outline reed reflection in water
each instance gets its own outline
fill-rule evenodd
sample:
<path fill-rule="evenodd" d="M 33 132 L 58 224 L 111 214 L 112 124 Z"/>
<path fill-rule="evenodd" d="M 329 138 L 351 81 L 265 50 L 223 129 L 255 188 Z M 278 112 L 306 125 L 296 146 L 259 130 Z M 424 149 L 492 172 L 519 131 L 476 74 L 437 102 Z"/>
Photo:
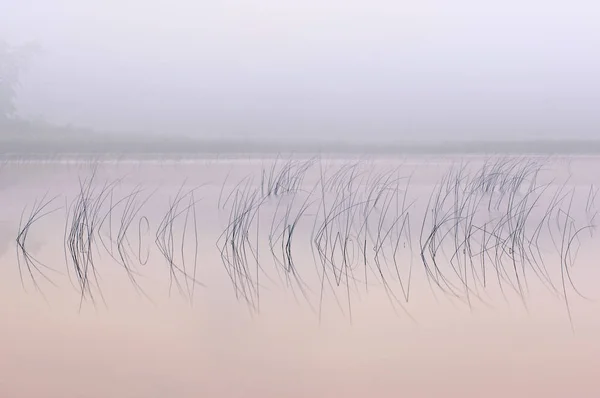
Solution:
<path fill-rule="evenodd" d="M 190 162 L 6 163 L 1 170 L 0 248 L 2 252 L 0 395 L 10 397 L 136 397 L 259 396 L 263 397 L 414 396 L 562 397 L 571 395 L 595 397 L 600 391 L 595 375 L 600 363 L 599 322 L 596 218 L 598 177 L 592 173 L 599 161 L 593 158 L 486 158 L 326 159 L 325 158 L 200 160 Z"/>

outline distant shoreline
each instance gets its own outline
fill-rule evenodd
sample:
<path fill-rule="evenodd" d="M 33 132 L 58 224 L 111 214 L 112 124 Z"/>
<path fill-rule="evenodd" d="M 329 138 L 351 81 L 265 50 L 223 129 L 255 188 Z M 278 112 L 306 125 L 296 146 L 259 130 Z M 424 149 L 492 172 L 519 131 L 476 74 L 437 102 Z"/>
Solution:
<path fill-rule="evenodd" d="M 241 139 L 204 139 L 187 137 L 182 135 L 134 134 L 101 133 L 93 130 L 69 126 L 60 126 L 39 122 L 16 119 L 0 123 L 0 155 L 4 158 L 20 158 L 77 157 L 81 158 L 98 157 L 114 157 L 138 158 L 142 157 L 197 158 L 232 156 L 272 157 L 279 154 L 345 156 L 404 156 L 483 155 L 600 155 L 600 140 L 533 140 L 461 141 L 457 140 L 439 141 L 404 141 L 368 143 L 331 141 L 312 142 Z"/>
<path fill-rule="evenodd" d="M 59 156 L 96 157 L 189 157 L 196 158 L 234 155 L 253 156 L 274 156 L 280 154 L 311 155 L 369 155 L 373 156 L 442 155 L 600 155 L 600 140 L 579 141 L 569 140 L 554 141 L 546 140 L 517 142 L 513 141 L 484 142 L 480 141 L 420 143 L 416 142 L 364 144 L 352 143 L 294 143 L 247 141 L 204 140 L 174 137 L 164 138 L 153 136 L 146 139 L 142 137 L 122 138 L 93 136 L 88 139 L 80 137 L 74 138 L 48 139 L 48 136 L 34 138 L 30 136 L 23 139 L 4 137 L 0 134 L 0 154 L 4 158 L 26 157 L 43 158 Z"/>

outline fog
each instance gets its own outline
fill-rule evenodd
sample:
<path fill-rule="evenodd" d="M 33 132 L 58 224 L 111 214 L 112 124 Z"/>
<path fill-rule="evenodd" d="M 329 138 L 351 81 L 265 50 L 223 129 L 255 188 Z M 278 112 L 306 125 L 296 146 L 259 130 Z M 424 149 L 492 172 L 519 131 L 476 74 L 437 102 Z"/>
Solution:
<path fill-rule="evenodd" d="M 1 0 L 0 5 L 0 37 L 14 45 L 35 39 L 43 49 L 22 79 L 17 106 L 21 116 L 109 131 L 184 134 L 202 138 L 239 137 L 251 139 L 377 141 L 412 139 L 492 139 L 595 138 L 600 124 L 600 53 L 599 3 L 592 1 L 509 0 L 493 2 L 469 0 L 440 1 L 272 0 L 250 1 L 127 0 L 95 2 L 76 0 Z"/>

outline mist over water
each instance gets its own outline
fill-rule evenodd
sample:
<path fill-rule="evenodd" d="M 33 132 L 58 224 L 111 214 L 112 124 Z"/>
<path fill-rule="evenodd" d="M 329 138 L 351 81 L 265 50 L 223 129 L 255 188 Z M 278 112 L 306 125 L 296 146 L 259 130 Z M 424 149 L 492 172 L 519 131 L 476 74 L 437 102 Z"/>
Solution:
<path fill-rule="evenodd" d="M 0 11 L 0 398 L 211 397 L 600 397 L 600 321 L 598 251 L 600 88 L 600 3 L 593 1 L 506 0 L 495 4 L 472 0 L 372 1 L 345 0 L 167 1 L 1 0 Z"/>
<path fill-rule="evenodd" d="M 155 133 L 217 139 L 359 142 L 483 140 L 597 139 L 600 79 L 599 30 L 596 24 L 600 6 L 592 0 L 579 0 L 574 3 L 536 0 L 508 0 L 491 5 L 473 0 L 402 2 L 387 0 L 366 1 L 316 0 L 201 3 L 189 0 L 110 1 L 91 4 L 74 0 L 44 1 L 4 0 L 0 10 L 0 37 L 15 45 L 34 40 L 43 48 L 22 75 L 17 109 L 25 118 L 124 133 Z"/>
<path fill-rule="evenodd" d="M 593 172 L 597 158 L 523 157 L 469 158 L 335 159 L 319 158 L 213 160 L 186 162 L 7 162 L 1 174 L 15 176 L 18 183 L 8 184 L 1 195 L 3 244 L 1 304 L 3 352 L 0 361 L 2 395 L 14 397 L 105 396 L 312 396 L 438 396 L 442 394 L 473 396 L 594 396 L 597 392 L 594 374 L 600 358 L 598 305 L 595 289 L 600 273 L 595 265 L 598 178 Z"/>

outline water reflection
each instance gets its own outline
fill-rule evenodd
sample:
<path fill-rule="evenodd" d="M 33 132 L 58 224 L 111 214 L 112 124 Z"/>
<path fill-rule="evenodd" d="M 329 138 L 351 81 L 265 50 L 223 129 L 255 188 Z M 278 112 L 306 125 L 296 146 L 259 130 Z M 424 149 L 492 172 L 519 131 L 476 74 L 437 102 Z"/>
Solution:
<path fill-rule="evenodd" d="M 13 397 L 58 396 L 104 397 L 291 396 L 473 396 L 594 396 L 599 391 L 594 376 L 600 360 L 598 304 L 593 300 L 597 280 L 595 222 L 597 177 L 587 172 L 597 160 L 574 159 L 566 166 L 561 159 L 451 159 L 450 163 L 420 159 L 357 161 L 302 159 L 292 162 L 228 161 L 178 164 L 9 164 L 1 171 L 20 183 L 6 187 L 1 194 L 3 243 L 1 304 L 3 353 L 0 358 L 0 394 Z M 36 219 L 16 243 L 16 238 L 31 218 Z"/>

